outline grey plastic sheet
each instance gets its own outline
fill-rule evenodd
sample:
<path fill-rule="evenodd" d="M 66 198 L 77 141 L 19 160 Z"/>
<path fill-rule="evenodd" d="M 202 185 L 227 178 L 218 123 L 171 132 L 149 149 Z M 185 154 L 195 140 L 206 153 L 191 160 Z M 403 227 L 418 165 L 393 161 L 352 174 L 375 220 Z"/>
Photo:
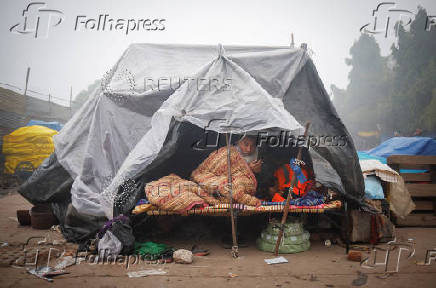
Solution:
<path fill-rule="evenodd" d="M 162 149 L 172 121 L 186 121 L 199 127 L 222 133 L 241 133 L 274 129 L 286 130 L 296 135 L 302 132 L 302 127 L 307 120 L 313 123 L 313 134 L 349 135 L 334 109 L 310 58 L 305 50 L 286 47 L 255 47 L 141 44 L 134 44 L 129 47 L 111 71 L 107 73 L 102 85 L 55 137 L 55 151 L 58 161 L 74 180 L 71 190 L 72 204 L 78 212 L 89 215 L 113 217 L 114 198 L 122 184 L 142 173 L 153 161 Z M 345 147 L 317 147 L 313 149 L 316 156 L 314 161 L 315 173 L 320 175 L 320 182 L 328 183 L 337 190 L 358 200 L 363 196 L 363 180 L 352 140 L 348 136 Z"/>

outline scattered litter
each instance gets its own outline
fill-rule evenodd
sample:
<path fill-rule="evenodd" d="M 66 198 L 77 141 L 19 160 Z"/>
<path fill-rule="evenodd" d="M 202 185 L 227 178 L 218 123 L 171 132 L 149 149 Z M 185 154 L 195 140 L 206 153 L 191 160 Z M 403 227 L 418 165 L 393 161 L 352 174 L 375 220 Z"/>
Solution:
<path fill-rule="evenodd" d="M 310 277 L 310 279 L 309 280 L 313 282 L 316 281 L 318 281 L 318 279 L 316 275 L 315 274 L 311 274 Z"/>
<path fill-rule="evenodd" d="M 64 256 L 61 261 L 55 266 L 55 269 L 65 269 L 67 267 L 74 265 L 76 261 L 76 259 L 71 256 Z"/>
<path fill-rule="evenodd" d="M 358 277 L 352 281 L 352 285 L 355 286 L 362 286 L 366 284 L 367 282 L 367 278 L 368 278 L 367 274 L 363 273 L 359 271 L 357 272 L 358 276 Z"/>
<path fill-rule="evenodd" d="M 60 225 L 53 225 L 50 229 L 51 231 L 56 232 L 61 234 L 62 232 L 60 228 Z"/>
<path fill-rule="evenodd" d="M 129 278 L 148 277 L 146 276 L 157 275 L 163 275 L 167 273 L 168 272 L 164 271 L 161 269 L 155 270 L 157 269 L 148 269 L 146 270 L 127 272 Z"/>
<path fill-rule="evenodd" d="M 393 275 L 392 273 L 385 273 L 382 275 L 377 275 L 376 278 L 381 279 L 386 279 Z"/>
<path fill-rule="evenodd" d="M 53 245 L 62 245 L 66 243 L 66 240 L 65 239 L 61 239 L 59 240 L 53 240 Z"/>
<path fill-rule="evenodd" d="M 193 255 L 191 251 L 183 249 L 178 249 L 180 250 L 176 250 L 173 254 L 173 258 L 175 262 L 176 263 L 187 264 L 191 264 L 193 261 Z"/>
<path fill-rule="evenodd" d="M 14 265 L 20 266 L 24 266 L 26 261 L 25 262 L 25 257 L 23 256 L 21 256 L 17 258 L 14 263 L 16 264 Z"/>
<path fill-rule="evenodd" d="M 325 246 L 328 247 L 332 246 L 331 240 L 327 239 L 326 239 L 324 243 Z"/>
<path fill-rule="evenodd" d="M 37 242 L 38 245 L 42 245 L 47 243 L 47 238 L 44 238 L 44 239 Z"/>
<path fill-rule="evenodd" d="M 348 254 L 348 257 L 347 258 L 349 261 L 360 262 L 362 261 L 362 253 L 360 251 L 350 250 Z"/>
<path fill-rule="evenodd" d="M 264 259 L 265 262 L 270 265 L 273 264 L 289 263 L 288 262 L 288 260 L 282 256 L 278 257 L 269 259 Z"/>
<path fill-rule="evenodd" d="M 42 267 L 35 269 L 36 268 L 30 269 L 28 269 L 27 272 L 37 277 L 45 280 L 49 282 L 53 282 L 53 279 L 50 278 L 53 277 L 61 275 L 70 273 L 63 270 L 57 270 L 50 267 L 48 267 L 44 266 L 46 267 Z"/>
<path fill-rule="evenodd" d="M 0 246 L 0 247 L 4 247 L 10 245 L 6 242 L 3 242 Z"/>
<path fill-rule="evenodd" d="M 18 223 L 18 218 L 16 217 L 9 217 L 7 218 Z"/>
<path fill-rule="evenodd" d="M 209 255 L 209 250 L 207 249 L 202 249 L 197 246 L 198 245 L 193 245 L 191 249 L 191 253 L 192 252 L 194 256 L 205 256 Z"/>
<path fill-rule="evenodd" d="M 229 278 L 234 278 L 240 276 L 231 272 L 229 272 L 228 275 Z"/>

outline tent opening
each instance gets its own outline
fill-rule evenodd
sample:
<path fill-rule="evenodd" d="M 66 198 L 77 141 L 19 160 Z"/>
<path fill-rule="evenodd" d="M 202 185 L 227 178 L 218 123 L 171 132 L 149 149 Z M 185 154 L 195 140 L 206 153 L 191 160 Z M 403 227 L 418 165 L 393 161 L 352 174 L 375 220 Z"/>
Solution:
<path fill-rule="evenodd" d="M 114 215 L 125 214 L 131 211 L 139 200 L 145 197 L 144 187 L 149 182 L 157 180 L 172 173 L 184 179 L 190 180 L 192 171 L 196 169 L 211 153 L 226 145 L 226 139 L 224 134 L 220 134 L 214 131 L 206 130 L 186 121 L 181 122 L 173 119 L 167 137 L 163 146 L 158 155 L 151 164 L 144 169 L 135 179 L 135 185 L 134 190 L 126 191 L 123 184 L 119 187 L 117 198 L 115 200 Z M 296 147 L 271 147 L 268 142 L 260 141 L 260 136 L 256 136 L 267 131 L 256 131 L 257 135 L 253 132 L 246 133 L 257 137 L 258 159 L 262 160 L 262 171 L 256 175 L 258 183 L 257 196 L 260 198 L 273 183 L 274 179 L 273 175 L 275 170 L 282 165 L 289 163 L 290 159 L 296 157 L 298 150 Z M 309 168 L 313 170 L 312 160 L 307 147 L 302 147 L 302 159 Z M 236 142 L 244 135 L 238 134 L 233 134 L 230 139 L 232 145 L 236 145 Z"/>

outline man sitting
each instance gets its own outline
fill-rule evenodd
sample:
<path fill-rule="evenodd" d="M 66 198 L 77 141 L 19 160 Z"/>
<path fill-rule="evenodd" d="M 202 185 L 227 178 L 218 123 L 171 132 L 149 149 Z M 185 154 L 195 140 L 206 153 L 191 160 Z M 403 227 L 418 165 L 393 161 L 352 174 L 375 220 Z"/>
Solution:
<path fill-rule="evenodd" d="M 230 147 L 231 155 L 232 195 L 234 202 L 252 206 L 259 206 L 262 202 L 254 196 L 257 186 L 257 181 L 254 173 L 258 173 L 261 169 L 262 162 L 257 159 L 258 151 L 256 145 L 256 138 L 251 136 L 245 136 L 239 140 L 236 146 Z M 227 147 L 223 147 L 212 153 L 191 173 L 191 178 L 210 194 L 216 196 L 223 203 L 229 203 L 228 175 L 227 154 Z"/>

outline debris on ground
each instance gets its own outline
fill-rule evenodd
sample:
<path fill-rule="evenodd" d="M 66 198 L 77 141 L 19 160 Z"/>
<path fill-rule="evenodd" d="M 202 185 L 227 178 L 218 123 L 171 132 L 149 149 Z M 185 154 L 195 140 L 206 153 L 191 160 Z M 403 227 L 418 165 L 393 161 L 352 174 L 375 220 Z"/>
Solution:
<path fill-rule="evenodd" d="M 167 273 L 168 272 L 161 270 L 163 269 L 148 269 L 146 270 L 136 271 L 132 271 L 127 273 L 129 278 L 148 277 L 146 276 L 157 275 L 163 275 Z"/>
<path fill-rule="evenodd" d="M 43 267 L 42 267 L 30 269 L 27 270 L 28 273 L 33 275 L 37 277 L 45 280 L 49 282 L 53 282 L 53 279 L 50 279 L 53 277 L 65 274 L 69 274 L 70 273 L 63 270 L 59 270 L 49 267 L 45 266 Z"/>
<path fill-rule="evenodd" d="M 235 274 L 231 272 L 228 273 L 228 278 L 234 278 L 240 276 L 237 274 Z"/>
<path fill-rule="evenodd" d="M 8 219 L 18 223 L 19 222 L 17 218 L 18 217 L 8 217 Z"/>
<path fill-rule="evenodd" d="M 70 256 L 64 256 L 58 261 L 55 267 L 55 269 L 64 269 L 75 264 L 76 263 L 76 259 L 74 257 Z"/>
<path fill-rule="evenodd" d="M 288 260 L 282 256 L 278 257 L 269 259 L 264 259 L 265 262 L 270 265 L 273 264 L 289 263 L 288 262 Z"/>
<path fill-rule="evenodd" d="M 368 278 L 367 274 L 363 273 L 359 271 L 357 272 L 358 276 L 358 277 L 352 281 L 352 285 L 355 286 L 362 286 L 366 284 L 367 282 L 367 278 Z"/>
<path fill-rule="evenodd" d="M 327 247 L 331 247 L 332 245 L 332 244 L 331 240 L 327 239 L 324 241 L 324 245 Z"/>
<path fill-rule="evenodd" d="M 180 250 L 176 250 L 173 254 L 173 258 L 175 262 L 175 263 L 186 264 L 191 264 L 193 261 L 193 254 L 191 251 L 184 249 L 178 249 Z"/>
<path fill-rule="evenodd" d="M 198 245 L 193 245 L 191 249 L 191 253 L 192 252 L 194 256 L 205 256 L 209 255 L 209 250 L 207 249 L 203 249 L 197 246 Z"/>
<path fill-rule="evenodd" d="M 349 261 L 360 262 L 362 261 L 362 253 L 360 251 L 350 250 L 348 254 L 348 257 L 347 258 Z"/>
<path fill-rule="evenodd" d="M 316 281 L 318 281 L 318 279 L 316 275 L 315 274 L 311 274 L 310 277 L 310 279 L 309 280 L 313 282 Z"/>

